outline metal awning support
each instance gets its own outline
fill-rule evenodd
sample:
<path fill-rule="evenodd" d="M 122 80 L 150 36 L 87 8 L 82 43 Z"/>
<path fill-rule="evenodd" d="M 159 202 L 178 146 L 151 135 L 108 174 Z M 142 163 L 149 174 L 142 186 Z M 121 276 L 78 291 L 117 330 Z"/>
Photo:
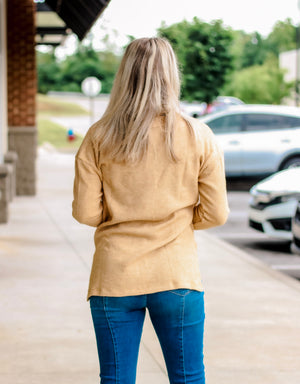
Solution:
<path fill-rule="evenodd" d="M 110 0 L 36 0 L 37 12 L 37 27 L 36 44 L 46 44 L 56 46 L 61 44 L 67 35 L 73 32 L 77 35 L 80 41 L 84 38 L 92 26 L 106 7 Z"/>
<path fill-rule="evenodd" d="M 36 5 L 36 44 L 49 45 L 54 46 L 58 46 L 63 43 L 67 35 L 71 33 L 71 30 L 67 26 L 65 22 L 44 2 L 38 2 Z"/>
<path fill-rule="evenodd" d="M 78 36 L 79 40 L 83 39 L 94 23 L 107 6 L 110 0 L 46 0 L 46 2 L 53 11 L 57 13 L 60 17 L 73 32 Z"/>

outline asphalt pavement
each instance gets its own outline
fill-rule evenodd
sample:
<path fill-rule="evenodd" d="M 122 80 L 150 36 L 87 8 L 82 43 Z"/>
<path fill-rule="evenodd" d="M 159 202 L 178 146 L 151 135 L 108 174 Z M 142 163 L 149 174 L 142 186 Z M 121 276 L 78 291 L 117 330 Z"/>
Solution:
<path fill-rule="evenodd" d="M 300 256 L 290 252 L 290 241 L 270 237 L 264 233 L 255 230 L 249 227 L 248 222 L 248 214 L 250 195 L 248 191 L 234 190 L 233 189 L 228 192 L 228 197 L 230 209 L 229 218 L 224 226 L 210 229 L 209 233 L 216 235 L 220 238 L 249 253 L 253 256 L 264 262 L 272 268 L 278 270 L 295 278 L 300 279 Z"/>

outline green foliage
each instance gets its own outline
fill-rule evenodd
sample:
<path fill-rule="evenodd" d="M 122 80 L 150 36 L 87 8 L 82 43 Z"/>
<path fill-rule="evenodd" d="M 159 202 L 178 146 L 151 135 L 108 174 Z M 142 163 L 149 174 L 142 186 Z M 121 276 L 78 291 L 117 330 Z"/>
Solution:
<path fill-rule="evenodd" d="M 54 53 L 38 53 L 37 57 L 38 77 L 38 91 L 41 93 L 46 93 L 51 90 L 54 91 L 62 91 L 81 92 L 81 82 L 87 77 L 94 76 L 101 80 L 103 93 L 109 93 L 111 89 L 114 77 L 120 62 L 120 57 L 110 51 L 96 52 L 92 47 L 79 46 L 77 50 L 74 54 L 69 56 L 63 61 L 58 63 L 55 57 Z"/>
<path fill-rule="evenodd" d="M 121 58 L 110 51 L 103 51 L 98 53 L 99 60 L 100 62 L 100 66 L 103 78 L 102 83 L 102 92 L 105 93 L 110 93 L 113 84 L 114 78 L 119 66 Z"/>
<path fill-rule="evenodd" d="M 186 45 L 188 41 L 188 32 L 190 24 L 185 20 L 181 22 L 173 24 L 168 26 L 163 23 L 162 24 L 158 31 L 159 36 L 167 38 L 171 44 L 176 53 L 180 68 L 183 72 L 184 69 Z"/>
<path fill-rule="evenodd" d="M 282 52 L 292 50 L 296 48 L 296 27 L 292 23 L 291 19 L 288 18 L 284 21 L 278 21 L 273 28 L 272 32 L 269 35 L 267 39 L 268 49 L 272 52 L 277 56 Z"/>
<path fill-rule="evenodd" d="M 38 145 L 41 145 L 45 143 L 50 143 L 54 147 L 58 149 L 69 150 L 74 150 L 78 149 L 81 143 L 83 138 L 77 135 L 75 140 L 70 142 L 67 139 L 67 130 L 62 126 L 50 120 L 45 118 L 40 117 L 37 119 L 38 137 Z"/>
<path fill-rule="evenodd" d="M 76 135 L 75 141 L 68 141 L 67 136 L 67 128 L 50 120 L 50 116 L 68 116 L 85 115 L 89 113 L 79 105 L 67 102 L 44 95 L 39 94 L 37 97 L 37 111 L 38 145 L 42 145 L 47 142 L 57 149 L 69 150 L 73 151 L 79 148 L 83 138 L 79 135 Z"/>
<path fill-rule="evenodd" d="M 195 17 L 192 23 L 186 21 L 168 26 L 162 25 L 158 31 L 160 36 L 166 37 L 171 43 L 177 55 L 182 73 L 182 97 L 187 100 L 194 100 L 210 102 L 218 95 L 226 80 L 226 76 L 232 70 L 232 56 L 228 50 L 232 40 L 232 32 L 222 26 L 222 21 L 218 20 L 208 24 L 201 21 Z"/>
<path fill-rule="evenodd" d="M 291 90 L 292 84 L 287 84 L 284 80 L 284 71 L 279 69 L 278 56 L 280 52 L 287 51 L 295 48 L 296 27 L 292 25 L 291 20 L 287 19 L 286 21 L 280 21 L 276 23 L 272 31 L 267 38 L 263 38 L 259 33 L 248 34 L 243 31 L 233 31 L 233 42 L 230 48 L 230 51 L 234 58 L 234 72 L 227 78 L 227 83 L 222 91 L 223 94 L 235 96 L 240 98 L 247 103 L 263 103 L 280 104 L 285 97 L 288 96 Z"/>
<path fill-rule="evenodd" d="M 72 56 L 68 56 L 61 64 L 62 78 L 62 85 L 73 84 L 77 84 L 77 91 L 81 91 L 81 83 L 86 77 L 90 76 L 94 76 L 100 79 L 98 80 L 103 80 L 103 77 L 99 69 L 100 66 L 99 59 L 96 52 L 92 49 L 87 47 L 80 47 Z"/>
<path fill-rule="evenodd" d="M 248 34 L 243 31 L 232 31 L 233 37 L 233 41 L 230 50 L 231 53 L 234 57 L 234 66 L 235 70 L 238 70 L 249 67 L 253 65 L 262 65 L 265 61 L 270 59 L 270 57 L 278 57 L 279 53 L 285 51 L 295 49 L 296 45 L 296 27 L 292 23 L 290 18 L 284 21 L 278 21 L 273 28 L 273 29 L 267 38 L 263 38 L 258 32 Z"/>
<path fill-rule="evenodd" d="M 234 72 L 229 82 L 222 92 L 239 98 L 246 103 L 253 104 L 280 104 L 283 98 L 289 95 L 292 85 L 284 82 L 284 71 L 278 67 L 276 60 L 270 60 L 261 65 L 257 65 L 242 69 L 242 70 Z"/>
<path fill-rule="evenodd" d="M 242 53 L 244 49 L 244 46 L 248 38 L 248 36 L 246 32 L 240 30 L 236 31 L 233 30 L 232 33 L 233 39 L 229 49 L 230 52 L 233 57 L 233 66 L 235 70 L 240 69 L 241 69 L 242 65 L 241 61 L 242 59 Z"/>
<path fill-rule="evenodd" d="M 266 59 L 267 54 L 266 43 L 265 41 L 259 33 L 255 32 L 255 33 L 247 35 L 245 37 L 244 45 L 242 51 L 240 62 L 240 68 L 244 68 L 256 65 L 262 65 Z"/>
<path fill-rule="evenodd" d="M 235 31 L 224 27 L 221 20 L 205 23 L 194 17 L 192 22 L 184 21 L 170 25 L 162 24 L 158 31 L 159 35 L 167 38 L 171 43 L 177 55 L 182 76 L 182 98 L 190 101 L 194 100 L 210 102 L 220 93 L 239 97 L 246 102 L 258 102 L 279 103 L 288 92 L 290 85 L 284 82 L 283 71 L 278 70 L 278 56 L 280 52 L 294 49 L 296 45 L 296 28 L 289 19 L 277 22 L 269 36 L 265 38 L 256 32 L 249 34 L 243 31 Z M 81 92 L 81 81 L 88 76 L 95 76 L 102 81 L 102 93 L 109 93 L 113 83 L 114 77 L 120 62 L 120 57 L 116 53 L 115 47 L 110 42 L 108 34 L 102 41 L 105 48 L 99 53 L 92 48 L 92 35 L 89 47 L 78 44 L 76 52 L 61 62 L 57 61 L 54 53 L 37 53 L 38 81 L 38 89 L 40 93 L 46 93 L 50 90 Z M 128 36 L 129 41 L 133 40 L 134 36 Z"/>
<path fill-rule="evenodd" d="M 37 52 L 37 64 L 38 86 L 38 92 L 42 93 L 46 93 L 50 90 L 57 90 L 57 85 L 60 85 L 62 73 L 61 75 L 60 67 L 56 60 L 54 53 L 43 53 Z"/>

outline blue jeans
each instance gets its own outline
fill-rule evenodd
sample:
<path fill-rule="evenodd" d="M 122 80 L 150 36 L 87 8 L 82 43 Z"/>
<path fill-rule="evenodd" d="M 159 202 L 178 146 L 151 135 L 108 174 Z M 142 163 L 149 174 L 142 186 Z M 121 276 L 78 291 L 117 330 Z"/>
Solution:
<path fill-rule="evenodd" d="M 205 384 L 203 357 L 204 305 L 204 296 L 203 292 L 185 289 L 176 289 L 178 290 L 165 291 L 152 294 L 122 297 L 113 297 L 91 296 L 90 301 L 91 311 L 95 330 L 100 366 L 101 384 L 134 384 L 136 379 L 136 371 L 139 348 L 146 308 L 148 308 L 151 320 L 161 345 L 167 367 L 170 384 Z"/>

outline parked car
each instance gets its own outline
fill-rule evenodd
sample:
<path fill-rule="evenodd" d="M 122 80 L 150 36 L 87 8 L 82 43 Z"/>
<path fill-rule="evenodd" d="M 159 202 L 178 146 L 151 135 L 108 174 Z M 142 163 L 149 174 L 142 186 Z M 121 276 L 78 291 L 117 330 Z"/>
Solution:
<path fill-rule="evenodd" d="M 300 109 L 295 107 L 278 106 L 270 105 L 241 105 L 230 107 L 223 111 L 216 113 L 207 115 L 199 119 L 208 125 L 215 133 L 220 144 L 224 151 L 226 176 L 230 177 L 241 176 L 266 176 L 281 170 L 296 166 L 300 166 Z"/>
<path fill-rule="evenodd" d="M 243 105 L 244 103 L 243 101 L 235 97 L 229 96 L 218 96 L 212 103 L 207 105 L 205 110 L 203 114 L 206 114 L 218 112 L 226 109 L 231 106 L 236 105 Z"/>
<path fill-rule="evenodd" d="M 181 111 L 185 114 L 190 116 L 196 118 L 204 114 L 205 108 L 206 110 L 207 104 L 204 102 L 200 103 L 198 102 L 194 102 L 190 103 L 185 101 L 181 101 L 180 104 Z"/>
<path fill-rule="evenodd" d="M 203 115 L 220 111 L 234 105 L 241 105 L 245 103 L 239 99 L 235 97 L 229 96 L 218 96 L 210 105 L 204 102 L 198 103 L 200 102 L 194 102 L 190 103 L 183 100 L 180 104 L 181 110 L 186 114 L 192 117 L 197 118 Z"/>
<path fill-rule="evenodd" d="M 292 235 L 291 252 L 295 253 L 300 255 L 300 201 L 298 201 L 296 212 L 292 220 Z"/>
<path fill-rule="evenodd" d="M 278 172 L 256 184 L 250 189 L 251 199 L 249 203 L 249 226 L 254 229 L 265 233 L 270 236 L 290 240 L 292 240 L 292 234 L 291 230 L 292 218 L 294 217 L 297 205 L 300 198 L 300 167 Z"/>

